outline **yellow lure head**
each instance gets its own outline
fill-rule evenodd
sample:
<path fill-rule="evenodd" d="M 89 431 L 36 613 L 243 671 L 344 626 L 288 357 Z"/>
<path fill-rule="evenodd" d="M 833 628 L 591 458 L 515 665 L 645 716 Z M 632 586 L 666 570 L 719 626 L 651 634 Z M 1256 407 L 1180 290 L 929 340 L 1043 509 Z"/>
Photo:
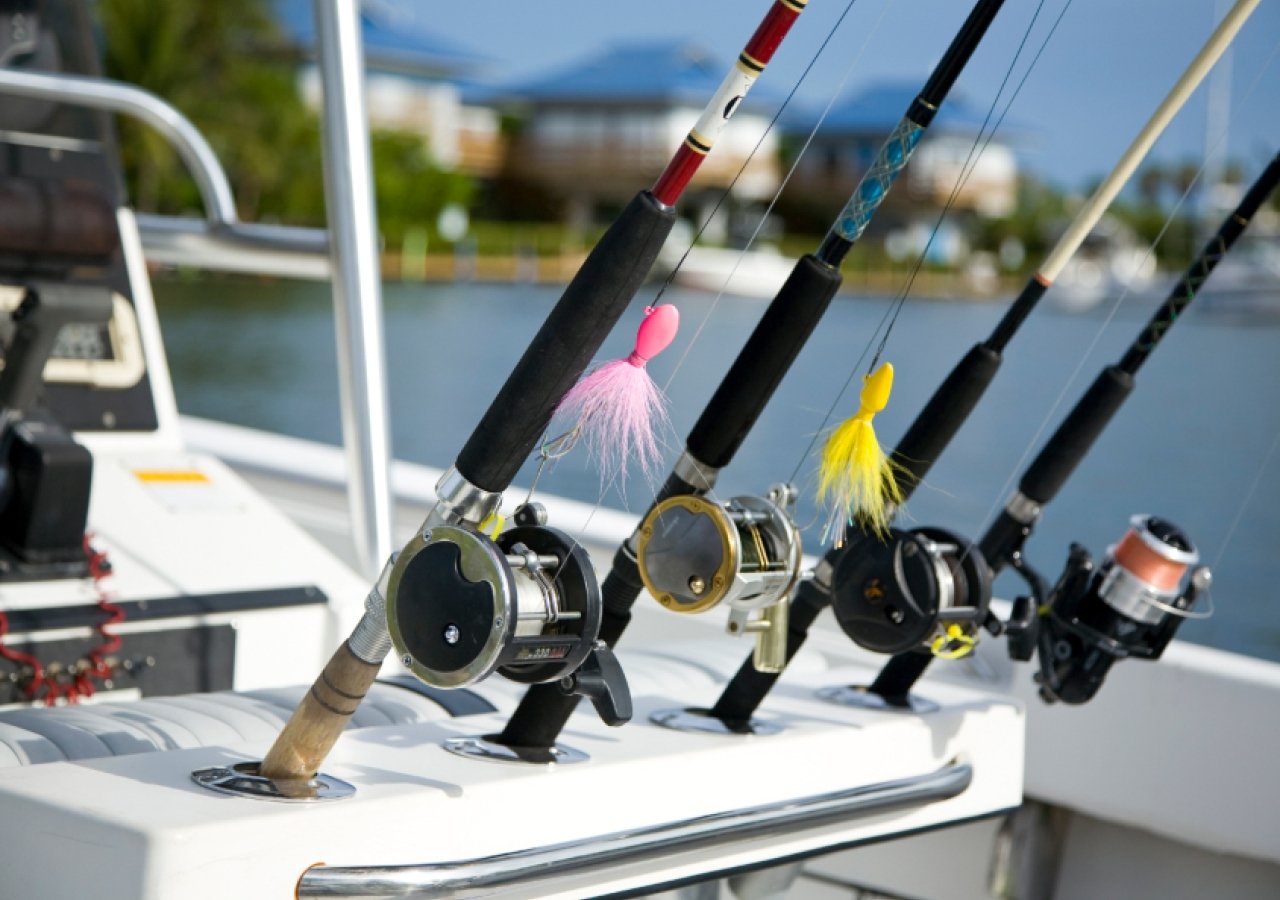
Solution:
<path fill-rule="evenodd" d="M 860 393 L 860 407 L 855 417 L 868 421 L 877 413 L 884 409 L 889 399 L 893 384 L 894 370 L 891 363 L 885 361 L 875 371 L 864 377 L 864 384 Z"/>

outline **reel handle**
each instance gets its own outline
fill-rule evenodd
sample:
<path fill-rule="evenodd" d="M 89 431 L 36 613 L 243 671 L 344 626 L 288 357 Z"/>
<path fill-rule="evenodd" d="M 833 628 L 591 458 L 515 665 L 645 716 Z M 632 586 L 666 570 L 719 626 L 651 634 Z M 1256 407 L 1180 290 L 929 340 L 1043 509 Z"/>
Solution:
<path fill-rule="evenodd" d="M 603 641 L 596 641 L 592 650 L 578 669 L 560 681 L 559 688 L 565 695 L 587 697 L 604 723 L 612 728 L 628 723 L 633 716 L 633 704 L 625 674 L 616 656 Z"/>

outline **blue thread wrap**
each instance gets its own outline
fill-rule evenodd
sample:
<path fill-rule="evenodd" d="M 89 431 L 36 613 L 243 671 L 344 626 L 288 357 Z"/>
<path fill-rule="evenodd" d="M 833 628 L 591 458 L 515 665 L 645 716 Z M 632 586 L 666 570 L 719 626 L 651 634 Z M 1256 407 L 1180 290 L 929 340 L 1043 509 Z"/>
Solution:
<path fill-rule="evenodd" d="M 838 217 L 835 229 L 843 239 L 851 243 L 859 239 L 888 192 L 893 182 L 909 160 L 924 131 L 924 127 L 905 117 L 899 122 L 882 147 L 875 161 L 863 177 L 849 202 Z"/>

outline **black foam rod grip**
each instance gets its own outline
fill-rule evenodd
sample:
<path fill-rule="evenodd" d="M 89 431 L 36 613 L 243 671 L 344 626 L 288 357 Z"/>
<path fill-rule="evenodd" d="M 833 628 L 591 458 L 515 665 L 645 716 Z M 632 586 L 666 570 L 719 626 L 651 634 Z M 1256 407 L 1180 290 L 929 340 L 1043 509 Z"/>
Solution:
<path fill-rule="evenodd" d="M 1021 480 L 1018 491 L 1041 506 L 1051 501 L 1133 389 L 1134 377 L 1114 365 L 1103 370 L 1037 456 Z"/>
<path fill-rule="evenodd" d="M 762 673 L 754 667 L 752 655 L 748 657 L 739 670 L 727 685 L 710 712 L 714 716 L 728 723 L 744 723 L 748 721 L 776 683 L 782 673 Z M 800 583 L 789 609 L 786 654 L 787 665 L 796 656 L 806 640 L 810 628 L 822 610 L 830 605 L 830 594 L 813 580 Z"/>
<path fill-rule="evenodd" d="M 506 489 L 543 434 L 557 405 L 583 372 L 637 292 L 674 224 L 675 212 L 645 191 L 634 198 L 589 254 L 502 387 L 457 458 L 456 467 L 461 475 L 481 489 L 497 493 Z"/>
<path fill-rule="evenodd" d="M 842 281 L 838 268 L 825 264 L 811 254 L 798 260 L 789 277 L 771 303 L 690 433 L 686 447 L 693 457 L 706 465 L 721 468 L 729 464 L 835 295 Z"/>
<path fill-rule="evenodd" d="M 1001 354 L 981 343 L 974 346 L 956 366 L 938 388 L 897 445 L 892 458 L 902 467 L 895 474 L 903 499 L 907 499 L 945 449 L 976 406 L 998 370 L 1002 360 Z"/>

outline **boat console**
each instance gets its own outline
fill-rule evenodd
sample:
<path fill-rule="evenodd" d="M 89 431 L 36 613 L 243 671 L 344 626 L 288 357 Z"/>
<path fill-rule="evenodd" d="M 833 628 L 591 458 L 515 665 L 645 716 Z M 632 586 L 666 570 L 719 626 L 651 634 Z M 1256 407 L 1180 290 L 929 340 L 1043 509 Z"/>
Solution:
<path fill-rule="evenodd" d="M 71 87 L 33 96 L 8 82 L 35 78 L 89 80 L 99 74 L 85 6 L 62 2 L 6 4 L 0 11 L 0 82 L 0 402 L 0 646 L 0 705 L 247 688 L 278 684 L 289 667 L 261 651 L 283 627 L 295 637 L 291 655 L 319 660 L 345 606 L 358 608 L 360 583 L 216 460 L 184 446 L 136 221 L 122 196 L 120 167 L 111 120 Z"/>

